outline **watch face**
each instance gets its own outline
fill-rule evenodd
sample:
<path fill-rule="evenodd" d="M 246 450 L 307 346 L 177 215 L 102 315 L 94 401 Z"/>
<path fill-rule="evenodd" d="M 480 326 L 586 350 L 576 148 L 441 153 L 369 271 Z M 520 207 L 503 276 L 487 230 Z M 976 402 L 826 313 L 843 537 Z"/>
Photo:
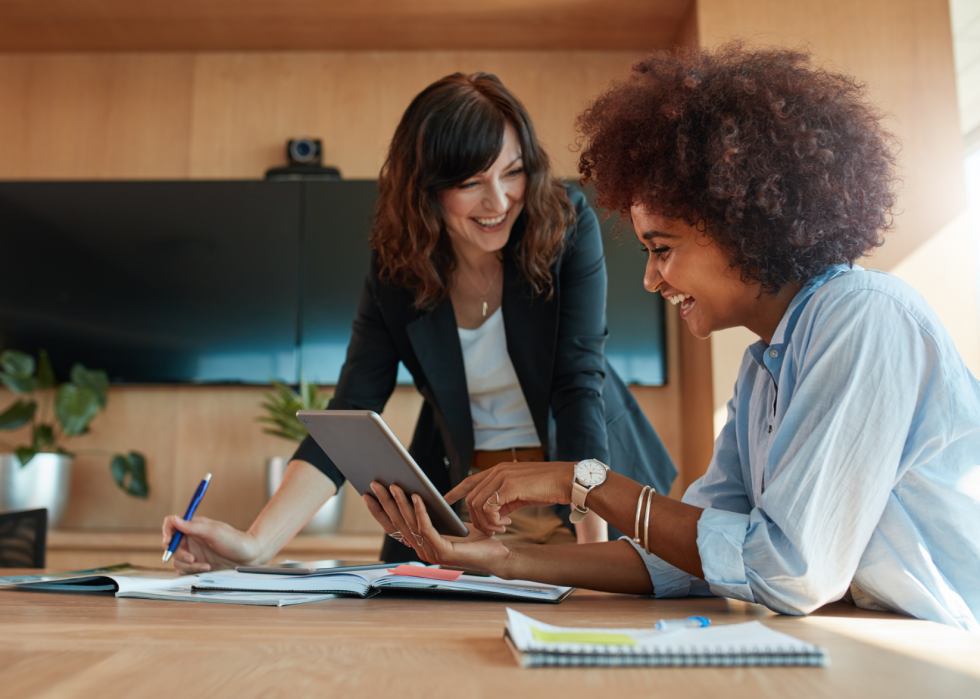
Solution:
<path fill-rule="evenodd" d="M 582 485 L 589 486 L 594 486 L 603 483 L 606 478 L 606 468 L 599 463 L 593 460 L 588 460 L 578 463 L 575 467 L 575 477 Z"/>

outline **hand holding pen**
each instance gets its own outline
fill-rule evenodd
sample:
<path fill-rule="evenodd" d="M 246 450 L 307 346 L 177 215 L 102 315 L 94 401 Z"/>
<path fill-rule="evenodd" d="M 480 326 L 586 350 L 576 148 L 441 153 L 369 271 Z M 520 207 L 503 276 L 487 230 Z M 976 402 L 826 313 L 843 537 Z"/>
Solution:
<path fill-rule="evenodd" d="M 202 480 L 194 494 L 183 518 L 186 522 L 191 520 L 207 489 L 211 478 L 211 473 L 208 473 L 204 479 Z M 168 562 L 179 545 L 183 537 L 183 533 L 178 530 L 174 533 L 169 546 L 162 558 L 163 562 Z"/>

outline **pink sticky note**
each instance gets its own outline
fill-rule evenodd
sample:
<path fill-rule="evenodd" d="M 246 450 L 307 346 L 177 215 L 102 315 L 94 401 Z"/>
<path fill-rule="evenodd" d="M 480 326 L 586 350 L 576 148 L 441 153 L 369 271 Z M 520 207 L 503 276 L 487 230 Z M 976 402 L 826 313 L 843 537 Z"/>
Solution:
<path fill-rule="evenodd" d="M 387 570 L 389 573 L 406 576 L 446 581 L 455 581 L 463 574 L 462 571 L 445 570 L 438 568 L 431 568 L 419 566 L 399 565 L 397 568 Z"/>

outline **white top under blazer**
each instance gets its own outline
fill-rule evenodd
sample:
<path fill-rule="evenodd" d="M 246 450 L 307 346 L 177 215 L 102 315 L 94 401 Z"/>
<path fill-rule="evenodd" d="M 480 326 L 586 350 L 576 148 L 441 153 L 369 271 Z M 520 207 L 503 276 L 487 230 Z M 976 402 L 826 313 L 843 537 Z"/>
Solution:
<path fill-rule="evenodd" d="M 502 309 L 498 308 L 478 329 L 458 328 L 463 357 L 474 432 L 474 449 L 480 451 L 494 451 L 518 447 L 538 447 L 540 443 L 529 408 L 508 352 Z"/>

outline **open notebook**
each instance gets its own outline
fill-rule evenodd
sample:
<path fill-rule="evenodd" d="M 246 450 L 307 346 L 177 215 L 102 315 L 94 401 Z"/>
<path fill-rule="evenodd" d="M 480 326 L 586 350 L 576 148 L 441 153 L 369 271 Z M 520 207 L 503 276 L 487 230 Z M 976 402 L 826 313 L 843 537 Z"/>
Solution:
<path fill-rule="evenodd" d="M 300 576 L 247 573 L 232 571 L 202 574 L 194 583 L 194 590 L 211 590 L 265 592 L 299 592 L 315 594 L 335 594 L 367 598 L 383 592 L 431 593 L 455 596 L 470 596 L 532 602 L 560 603 L 574 588 L 555 586 L 525 581 L 505 580 L 491 576 L 475 576 L 462 574 L 442 575 L 443 579 L 428 576 L 448 573 L 435 567 L 411 567 L 411 575 L 393 573 L 386 569 L 367 570 L 354 572 L 325 572 Z"/>
<path fill-rule="evenodd" d="M 198 579 L 199 575 L 179 576 L 172 570 L 145 568 L 125 564 L 101 568 L 63 573 L 14 576 L 0 578 L 0 587 L 47 592 L 113 594 L 117 597 L 163 600 L 270 606 L 280 607 L 332 598 L 331 594 L 281 593 L 232 593 L 195 591 L 192 586 Z"/>
<path fill-rule="evenodd" d="M 61 573 L 40 574 L 4 577 L 0 578 L 0 587 L 14 587 L 23 589 L 53 592 L 92 593 L 106 592 L 121 593 L 141 590 L 185 586 L 189 586 L 198 576 L 178 576 L 176 572 L 163 569 L 144 568 L 127 564 L 120 564 L 101 568 Z"/>
<path fill-rule="evenodd" d="M 654 629 L 599 629 L 559 627 L 540 622 L 509 608 L 504 638 L 521 667 L 568 666 L 825 666 L 830 663 L 826 650 L 769 628 L 757 621 L 735 624 L 661 631 Z"/>

